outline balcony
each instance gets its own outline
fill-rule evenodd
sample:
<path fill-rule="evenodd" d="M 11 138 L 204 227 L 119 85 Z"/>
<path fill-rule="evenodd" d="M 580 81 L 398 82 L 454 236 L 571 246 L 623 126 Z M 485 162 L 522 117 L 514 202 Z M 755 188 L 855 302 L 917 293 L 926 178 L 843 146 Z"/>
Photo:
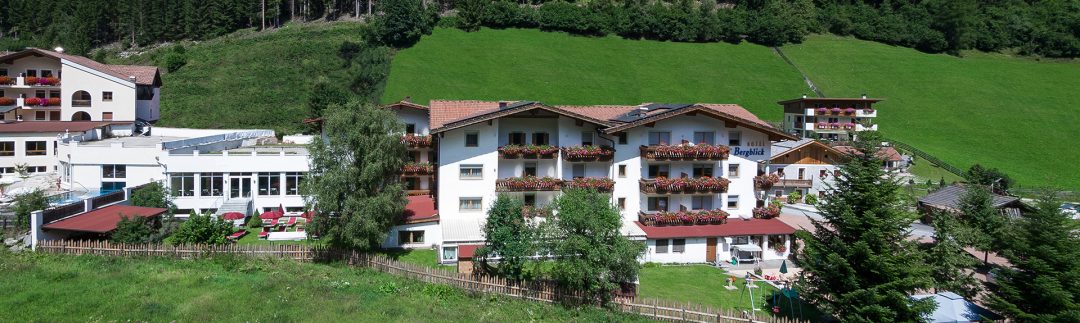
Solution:
<path fill-rule="evenodd" d="M 434 165 L 430 163 L 426 162 L 416 163 L 418 162 L 408 162 L 402 167 L 401 172 L 403 176 L 428 176 L 434 174 Z"/>
<path fill-rule="evenodd" d="M 0 76 L 0 86 L 27 87 L 56 87 L 61 85 L 61 79 L 54 77 L 18 77 Z"/>
<path fill-rule="evenodd" d="M 426 196 L 431 195 L 431 190 L 429 189 L 415 189 L 411 190 L 406 190 L 407 197 L 408 196 Z"/>
<path fill-rule="evenodd" d="M 662 177 L 658 177 L 654 179 L 643 179 L 639 181 L 639 188 L 642 193 L 651 194 L 713 194 L 726 192 L 730 181 L 724 178 L 705 177 L 691 178 L 674 178 L 670 179 Z"/>
<path fill-rule="evenodd" d="M 817 130 L 834 131 L 849 131 L 856 130 L 858 125 L 856 123 L 846 122 L 831 123 L 823 122 L 816 123 L 814 128 Z"/>
<path fill-rule="evenodd" d="M 0 97 L 0 107 L 16 106 L 17 100 L 14 98 L 4 97 Z"/>
<path fill-rule="evenodd" d="M 575 178 L 568 181 L 564 181 L 564 188 L 569 189 L 593 189 L 599 192 L 609 192 L 613 191 L 615 182 L 612 179 L 604 177 L 583 177 L 581 178 Z"/>
<path fill-rule="evenodd" d="M 815 113 L 813 114 L 816 116 L 856 116 L 859 111 L 860 110 L 853 107 L 839 108 L 841 107 L 825 108 L 823 107 L 814 109 Z"/>
<path fill-rule="evenodd" d="M 401 143 L 405 145 L 409 148 L 432 148 L 432 138 L 430 135 L 412 134 L 404 134 L 401 139 Z"/>
<path fill-rule="evenodd" d="M 855 131 L 864 131 L 871 130 L 876 131 L 878 130 L 878 126 L 876 124 L 868 126 L 865 126 L 861 124 L 857 124 L 853 127 Z"/>
<path fill-rule="evenodd" d="M 646 160 L 665 161 L 719 161 L 727 159 L 731 148 L 721 145 L 695 144 L 683 144 L 681 145 L 653 145 L 640 147 L 640 156 Z"/>
<path fill-rule="evenodd" d="M 727 212 L 717 209 L 711 210 L 692 210 L 670 211 L 655 211 L 651 212 L 647 211 L 639 212 L 639 222 L 644 225 L 649 226 L 679 226 L 702 225 L 713 225 L 726 223 L 726 219 L 730 216 Z"/>
<path fill-rule="evenodd" d="M 496 181 L 496 192 L 519 192 L 542 191 L 558 191 L 562 189 L 563 185 L 563 181 L 552 177 L 546 177 L 527 176 L 523 177 L 517 177 L 498 179 Z"/>
<path fill-rule="evenodd" d="M 804 188 L 808 188 L 812 187 L 812 179 L 781 179 L 773 185 L 779 187 Z"/>
<path fill-rule="evenodd" d="M 856 114 L 857 117 L 867 117 L 872 118 L 877 116 L 876 111 L 875 109 L 871 108 L 868 108 L 864 109 L 859 109 Z"/>
<path fill-rule="evenodd" d="M 29 108 L 36 108 L 59 107 L 61 104 L 61 98 L 45 98 L 31 97 L 22 99 L 21 98 L 22 102 L 21 106 Z"/>
<path fill-rule="evenodd" d="M 563 160 L 573 162 L 602 162 L 611 161 L 614 154 L 614 148 L 607 146 L 575 146 L 571 147 L 565 147 L 561 148 Z"/>
<path fill-rule="evenodd" d="M 554 159 L 558 155 L 559 149 L 558 147 L 547 145 L 522 145 L 510 144 L 498 148 L 499 157 L 503 159 Z"/>

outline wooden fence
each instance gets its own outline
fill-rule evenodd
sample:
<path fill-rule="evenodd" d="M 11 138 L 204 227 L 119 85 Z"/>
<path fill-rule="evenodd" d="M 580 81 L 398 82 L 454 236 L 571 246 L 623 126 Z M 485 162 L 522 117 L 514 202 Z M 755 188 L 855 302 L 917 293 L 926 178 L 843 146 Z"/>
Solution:
<path fill-rule="evenodd" d="M 43 210 L 43 219 L 44 223 L 48 223 L 80 213 L 85 212 L 85 202 L 81 201 L 74 202 L 64 205 L 54 207 Z"/>
<path fill-rule="evenodd" d="M 349 265 L 366 268 L 428 283 L 446 285 L 477 293 L 496 294 L 529 300 L 553 303 L 580 303 L 587 298 L 580 292 L 564 290 L 549 282 L 522 283 L 509 281 L 499 278 L 462 274 L 436 268 L 401 262 L 384 255 L 355 252 L 339 253 L 326 248 L 297 245 L 253 245 L 249 246 L 229 245 L 213 246 L 201 245 L 115 244 L 103 241 L 77 241 L 55 240 L 41 242 L 37 247 L 40 252 L 80 255 L 86 254 L 110 256 L 137 256 L 168 257 L 182 259 L 205 257 L 217 254 L 232 254 L 259 257 L 272 257 L 308 261 L 327 259 L 344 259 Z M 797 323 L 802 321 L 786 318 L 773 318 L 762 312 L 756 318 L 730 309 L 723 309 L 684 303 L 626 297 L 616 297 L 610 306 L 620 311 L 659 320 L 677 322 L 739 322 L 762 323 Z"/>

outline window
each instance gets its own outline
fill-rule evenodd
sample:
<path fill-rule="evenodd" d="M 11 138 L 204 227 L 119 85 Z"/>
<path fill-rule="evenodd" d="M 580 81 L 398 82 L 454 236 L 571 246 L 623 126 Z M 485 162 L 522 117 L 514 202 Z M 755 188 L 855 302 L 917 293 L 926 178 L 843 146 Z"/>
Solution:
<path fill-rule="evenodd" d="M 419 189 L 420 183 L 420 182 L 419 178 L 414 177 L 410 177 L 408 178 L 404 178 L 403 181 L 406 190 L 414 190 Z"/>
<path fill-rule="evenodd" d="M 692 205 L 691 210 L 712 210 L 712 196 L 692 196 Z"/>
<path fill-rule="evenodd" d="M 286 172 L 285 175 L 285 195 L 299 195 L 299 186 L 304 176 L 304 172 Z"/>
<path fill-rule="evenodd" d="M 170 176 L 171 181 L 170 182 L 173 196 L 194 196 L 194 190 L 195 178 L 194 173 L 175 173 Z"/>
<path fill-rule="evenodd" d="M 37 77 L 38 75 L 38 71 L 34 69 L 27 69 L 25 73 L 25 76 L 30 77 Z"/>
<path fill-rule="evenodd" d="M 535 162 L 528 162 L 524 163 L 521 177 L 532 176 L 537 176 L 537 163 Z"/>
<path fill-rule="evenodd" d="M 669 165 L 648 165 L 648 174 L 650 178 L 661 177 L 669 177 Z"/>
<path fill-rule="evenodd" d="M 14 167 L 0 167 L 0 174 L 12 174 L 16 172 Z"/>
<path fill-rule="evenodd" d="M 535 206 L 536 204 L 536 195 L 534 194 L 524 194 L 523 197 L 523 205 L 526 206 Z"/>
<path fill-rule="evenodd" d="M 782 197 L 783 193 L 783 190 L 779 190 L 779 189 L 774 191 L 774 197 L 778 197 L 776 198 Z"/>
<path fill-rule="evenodd" d="M 647 197 L 647 211 L 668 211 L 668 197 Z"/>
<path fill-rule="evenodd" d="M 617 143 L 623 145 L 628 144 L 628 137 L 626 133 L 625 132 L 623 133 L 618 133 L 617 136 L 618 140 Z"/>
<path fill-rule="evenodd" d="M 416 132 L 416 126 L 417 125 L 409 123 L 411 124 L 406 124 L 405 131 L 406 134 L 415 134 Z"/>
<path fill-rule="evenodd" d="M 45 90 L 35 90 L 35 94 L 34 97 L 39 98 L 47 98 L 47 91 Z"/>
<path fill-rule="evenodd" d="M 108 91 L 104 91 L 103 93 L 102 91 L 102 100 L 105 101 L 112 101 L 113 99 L 113 92 Z"/>
<path fill-rule="evenodd" d="M 750 241 L 748 236 L 736 236 L 734 239 L 734 245 L 743 245 L 751 243 L 748 241 Z"/>
<path fill-rule="evenodd" d="M 194 209 L 175 209 L 173 213 L 175 215 L 189 216 L 195 212 Z"/>
<path fill-rule="evenodd" d="M 27 141 L 25 144 L 26 151 L 25 156 L 42 156 L 47 155 L 47 145 L 46 141 Z"/>
<path fill-rule="evenodd" d="M 102 112 L 102 120 L 105 121 L 111 121 L 113 118 L 113 112 Z"/>
<path fill-rule="evenodd" d="M 572 165 L 572 178 L 581 178 L 585 177 L 585 164 L 576 164 Z"/>
<path fill-rule="evenodd" d="M 420 151 L 408 151 L 406 157 L 406 161 L 411 162 L 419 162 Z"/>
<path fill-rule="evenodd" d="M 47 120 L 48 116 L 46 111 L 35 111 L 35 120 L 41 121 L 46 120 Z"/>
<path fill-rule="evenodd" d="M 480 211 L 481 209 L 482 198 L 478 197 L 463 197 L 459 199 L 459 211 Z"/>
<path fill-rule="evenodd" d="M 584 146 L 592 146 L 593 144 L 593 133 L 591 132 L 582 132 L 581 139 L 581 144 Z"/>
<path fill-rule="evenodd" d="M 59 99 L 61 96 L 61 94 L 59 90 L 50 90 L 48 94 L 48 97 L 51 98 L 55 98 Z"/>
<path fill-rule="evenodd" d="M 694 143 L 701 144 L 707 144 L 712 145 L 714 144 L 715 134 L 714 132 L 694 132 Z"/>
<path fill-rule="evenodd" d="M 61 119 L 61 111 L 49 111 L 49 120 L 54 121 L 60 121 Z"/>
<path fill-rule="evenodd" d="M 102 178 L 126 178 L 126 165 L 111 165 L 105 164 L 107 165 L 102 165 Z"/>
<path fill-rule="evenodd" d="M 8 76 L 8 70 L 5 68 L 0 68 L 0 76 Z"/>
<path fill-rule="evenodd" d="M 406 231 L 402 230 L 404 231 L 399 231 L 399 244 L 409 244 L 424 243 L 424 231 Z"/>
<path fill-rule="evenodd" d="M 739 198 L 738 195 L 729 195 L 727 199 L 727 208 L 730 209 L 737 209 L 739 204 L 738 202 Z"/>
<path fill-rule="evenodd" d="M 729 133 L 729 141 L 728 145 L 731 146 L 740 146 L 741 144 L 741 132 L 736 131 L 732 131 L 730 132 Z"/>
<path fill-rule="evenodd" d="M 280 173 L 275 173 L 262 172 L 258 174 L 258 195 L 266 196 L 269 195 L 280 195 Z"/>
<path fill-rule="evenodd" d="M 649 145 L 669 145 L 671 141 L 671 132 L 649 132 Z"/>
<path fill-rule="evenodd" d="M 800 179 L 800 180 L 805 178 L 805 168 L 799 168 L 798 171 L 798 179 Z"/>
<path fill-rule="evenodd" d="M 827 170 L 823 169 L 821 170 L 819 170 L 819 177 L 821 177 L 823 178 L 828 176 Z"/>
<path fill-rule="evenodd" d="M 47 167 L 43 166 L 32 166 L 28 167 L 28 172 L 33 173 L 43 173 L 47 171 Z"/>
<path fill-rule="evenodd" d="M 2 141 L 4 142 L 0 142 L 0 156 L 14 156 L 15 154 L 15 142 L 13 141 Z"/>
<path fill-rule="evenodd" d="M 740 169 L 740 165 L 738 164 L 729 164 L 728 167 L 728 177 L 732 178 L 736 178 L 739 177 Z"/>
<path fill-rule="evenodd" d="M 40 71 L 41 77 L 52 77 L 53 75 L 52 71 L 50 70 L 42 70 Z"/>
<path fill-rule="evenodd" d="M 535 145 L 549 145 L 549 135 L 550 134 L 541 132 L 539 133 L 533 133 L 533 139 L 532 144 Z"/>
<path fill-rule="evenodd" d="M 482 165 L 460 165 L 460 179 L 482 179 L 482 175 L 483 167 Z"/>
<path fill-rule="evenodd" d="M 479 135 L 478 132 L 467 132 L 465 135 L 465 147 L 478 147 L 478 139 Z"/>
<path fill-rule="evenodd" d="M 101 191 L 104 192 L 113 192 L 122 190 L 126 186 L 126 182 L 117 182 L 113 181 L 115 182 L 102 182 L 101 185 Z"/>
<path fill-rule="evenodd" d="M 625 165 L 618 165 L 618 175 L 620 178 L 624 178 L 628 175 L 626 175 L 627 171 L 627 166 Z"/>
<path fill-rule="evenodd" d="M 200 176 L 200 196 L 223 196 L 223 173 L 202 173 Z"/>
<path fill-rule="evenodd" d="M 626 206 L 626 198 L 621 197 L 617 199 L 617 204 L 620 210 L 625 210 Z"/>
<path fill-rule="evenodd" d="M 669 241 L 668 239 L 657 239 L 656 242 L 656 253 L 668 253 L 668 249 Z"/>
<path fill-rule="evenodd" d="M 713 165 L 709 164 L 697 164 L 693 166 L 693 177 L 713 177 Z"/>
<path fill-rule="evenodd" d="M 73 93 L 72 96 L 72 107 L 90 107 L 91 105 L 92 98 L 89 92 L 80 90 Z"/>
<path fill-rule="evenodd" d="M 526 139 L 525 133 L 521 132 L 511 132 L 510 134 L 509 132 L 508 144 L 513 145 L 525 145 L 526 143 Z"/>
<path fill-rule="evenodd" d="M 457 248 L 456 246 L 454 247 L 443 247 L 442 250 L 442 260 L 450 262 L 458 260 L 457 259 Z"/>
<path fill-rule="evenodd" d="M 686 243 L 685 239 L 672 239 L 671 247 L 673 247 L 671 249 L 673 253 L 681 253 L 685 252 L 685 243 Z"/>
<path fill-rule="evenodd" d="M 784 175 L 784 169 L 783 167 L 778 167 L 776 170 L 776 174 L 777 172 L 778 176 L 783 177 Z"/>
<path fill-rule="evenodd" d="M 794 128 L 796 128 L 801 129 L 805 123 L 804 121 L 804 117 L 800 115 L 801 116 L 795 116 Z"/>

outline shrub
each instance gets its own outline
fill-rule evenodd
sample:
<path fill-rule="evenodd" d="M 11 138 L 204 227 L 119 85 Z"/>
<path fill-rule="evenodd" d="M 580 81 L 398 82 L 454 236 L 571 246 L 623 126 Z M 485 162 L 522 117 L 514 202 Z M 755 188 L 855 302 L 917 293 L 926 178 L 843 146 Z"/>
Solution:
<path fill-rule="evenodd" d="M 164 66 L 167 72 L 174 72 L 178 70 L 182 67 L 187 64 L 187 55 L 179 51 L 174 51 L 169 53 L 164 56 Z"/>
<path fill-rule="evenodd" d="M 800 201 L 802 197 L 800 193 L 796 191 L 791 193 L 788 196 L 788 202 L 789 204 L 793 204 Z"/>
<path fill-rule="evenodd" d="M 170 215 L 175 207 L 171 201 L 169 193 L 163 184 L 159 181 L 155 181 L 147 184 L 140 188 L 131 192 L 130 200 L 130 204 L 134 206 L 162 208 L 170 209 L 169 210 Z"/>
<path fill-rule="evenodd" d="M 251 229 L 261 229 L 262 227 L 263 222 L 261 218 L 259 218 L 258 214 L 253 213 L 248 220 L 245 226 Z"/>
<path fill-rule="evenodd" d="M 817 196 L 812 194 L 808 194 L 805 198 L 805 203 L 811 205 L 816 205 L 817 203 Z"/>
<path fill-rule="evenodd" d="M 401 48 L 413 45 L 425 34 L 430 34 L 438 18 L 433 6 L 426 10 L 420 0 L 397 0 L 385 2 L 382 15 L 375 20 L 373 31 L 373 36 L 382 44 Z"/>
<path fill-rule="evenodd" d="M 110 241 L 116 243 L 146 243 L 153 242 L 155 234 L 159 228 L 159 223 L 155 220 L 151 218 L 138 216 L 132 217 L 121 215 L 121 219 L 116 228 L 111 234 Z"/>
<path fill-rule="evenodd" d="M 15 198 L 14 212 L 16 217 L 16 227 L 22 229 L 26 229 L 30 227 L 30 215 L 32 211 L 43 210 L 49 206 L 48 199 L 43 190 L 34 190 L 36 191 L 18 195 Z"/>
<path fill-rule="evenodd" d="M 212 245 L 223 244 L 227 242 L 226 236 L 233 232 L 232 224 L 221 219 L 208 214 L 202 215 L 192 213 L 187 220 L 178 227 L 170 238 L 171 244 L 210 244 Z"/>

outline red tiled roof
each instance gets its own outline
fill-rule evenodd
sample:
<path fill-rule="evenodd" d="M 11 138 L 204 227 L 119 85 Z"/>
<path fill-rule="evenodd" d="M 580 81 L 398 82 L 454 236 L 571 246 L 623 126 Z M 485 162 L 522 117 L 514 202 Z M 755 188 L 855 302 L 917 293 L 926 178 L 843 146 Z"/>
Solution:
<path fill-rule="evenodd" d="M 116 123 L 117 122 L 87 121 L 17 121 L 19 122 L 0 123 L 0 133 L 62 133 L 66 131 L 75 132 L 81 132 Z"/>
<path fill-rule="evenodd" d="M 156 76 L 158 78 L 158 68 L 153 66 L 120 65 L 106 65 L 107 67 L 120 74 L 130 76 L 136 76 L 136 84 L 143 85 L 154 85 Z M 123 78 L 127 80 L 127 77 Z"/>
<path fill-rule="evenodd" d="M 141 207 L 126 205 L 112 205 L 106 207 L 90 211 L 47 224 L 43 226 L 44 229 L 102 233 L 106 233 L 116 229 L 117 224 L 121 221 L 121 216 L 133 217 L 135 216 L 144 217 L 150 217 L 159 215 L 165 213 L 168 209 L 160 208 Z"/>
<path fill-rule="evenodd" d="M 456 100 L 431 100 L 429 104 L 430 110 L 430 129 L 440 128 L 446 124 L 455 121 L 491 112 L 497 111 L 499 107 L 499 101 Z"/>
<path fill-rule="evenodd" d="M 611 120 L 616 118 L 621 115 L 631 111 L 636 110 L 639 106 L 613 105 L 594 105 L 590 106 L 574 105 L 569 105 L 565 106 L 554 106 L 557 108 L 569 111 L 596 119 L 603 120 Z"/>
<path fill-rule="evenodd" d="M 70 61 L 74 63 L 127 81 L 131 75 L 136 77 L 135 83 L 139 85 L 157 85 L 158 68 L 153 66 L 113 65 L 103 64 L 88 58 L 80 56 L 66 54 L 38 48 L 29 48 L 22 51 L 0 55 L 0 61 L 17 58 L 29 55 L 36 54 Z"/>
<path fill-rule="evenodd" d="M 435 208 L 435 204 L 433 198 L 430 196 L 408 196 L 407 198 L 408 202 L 405 208 L 404 215 L 404 219 L 406 223 L 414 223 L 434 221 L 438 221 L 438 212 Z"/>
<path fill-rule="evenodd" d="M 660 226 L 648 226 L 644 225 L 639 222 L 635 222 L 646 234 L 646 238 L 653 239 L 681 238 L 698 237 L 715 237 L 745 235 L 793 234 L 796 230 L 789 225 L 778 219 L 751 219 L 747 220 L 739 219 L 728 219 L 726 223 L 715 225 Z"/>
<path fill-rule="evenodd" d="M 458 260 L 465 259 L 472 259 L 475 255 L 475 251 L 482 245 L 458 245 Z"/>

